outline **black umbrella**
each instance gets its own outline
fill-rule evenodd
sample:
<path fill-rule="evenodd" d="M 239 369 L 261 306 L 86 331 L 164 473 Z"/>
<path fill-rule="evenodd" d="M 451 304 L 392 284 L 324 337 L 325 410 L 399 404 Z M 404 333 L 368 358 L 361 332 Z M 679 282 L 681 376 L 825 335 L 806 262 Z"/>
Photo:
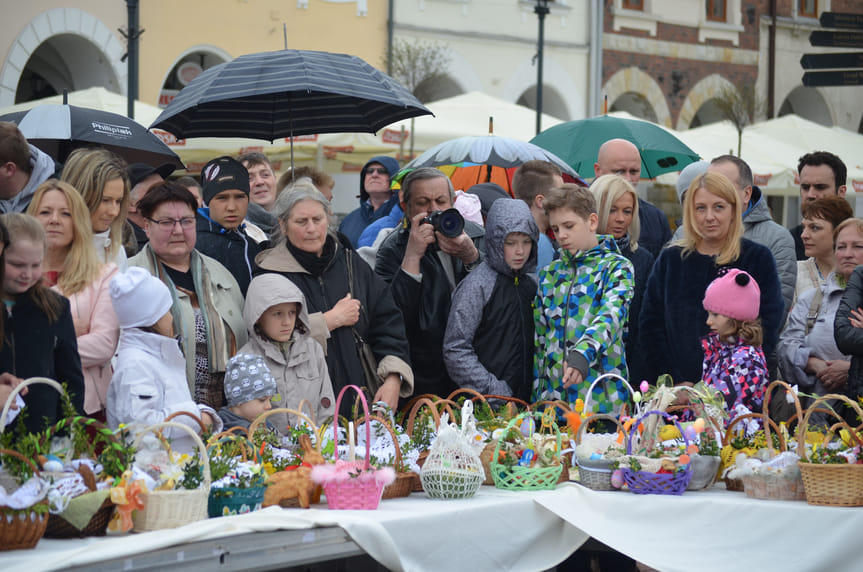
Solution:
<path fill-rule="evenodd" d="M 269 140 L 306 134 L 353 132 L 374 132 L 398 120 L 431 113 L 405 87 L 354 55 L 288 49 L 279 51 L 245 55 L 208 69 L 182 89 L 151 126 L 169 131 L 179 138 L 200 137 L 242 137 Z"/>
<path fill-rule="evenodd" d="M 63 164 L 72 150 L 80 147 L 95 146 L 103 147 L 122 157 L 129 164 L 138 162 L 156 165 L 171 163 L 180 168 L 185 168 L 178 156 L 157 136 L 133 120 L 121 115 L 99 110 L 60 104 L 38 106 L 27 110 L 10 113 L 0 116 L 0 121 L 14 122 L 29 142 Z"/>

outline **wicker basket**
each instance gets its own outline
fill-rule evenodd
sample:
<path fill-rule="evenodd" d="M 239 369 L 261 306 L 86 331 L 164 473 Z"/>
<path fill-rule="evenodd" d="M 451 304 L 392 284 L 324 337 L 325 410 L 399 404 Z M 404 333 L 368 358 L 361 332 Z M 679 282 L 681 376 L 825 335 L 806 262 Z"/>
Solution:
<path fill-rule="evenodd" d="M 81 538 L 91 536 L 104 536 L 115 507 L 110 498 L 106 498 L 85 526 L 80 530 L 70 523 L 60 514 L 50 514 L 48 522 L 48 526 L 45 534 L 45 538 Z M 74 425 L 79 425 L 89 428 L 95 434 L 102 435 L 111 446 L 120 446 L 116 436 L 107 426 L 95 419 L 79 416 L 62 419 L 46 431 L 43 442 L 47 445 L 53 435 L 66 428 L 70 428 Z M 89 453 L 95 458 L 96 443 L 92 441 Z"/>
<path fill-rule="evenodd" d="M 416 417 L 420 410 L 425 407 L 430 411 L 433 419 L 436 431 L 440 426 L 440 417 L 439 408 L 445 408 L 450 414 L 452 420 L 452 411 L 450 402 L 433 401 L 433 399 L 440 399 L 435 396 L 430 395 L 426 396 L 424 395 L 413 399 L 405 406 L 408 412 L 406 424 L 406 433 L 413 439 Z M 412 492 L 423 492 L 422 482 L 420 478 L 415 478 L 412 485 Z M 421 452 L 418 459 L 417 464 L 421 469 L 428 456 L 428 450 Z"/>
<path fill-rule="evenodd" d="M 763 422 L 765 418 L 763 414 L 759 413 L 748 413 L 734 418 L 727 426 L 723 442 L 723 448 L 730 445 L 734 435 L 734 428 L 740 421 L 748 419 L 757 419 Z M 738 492 L 744 492 L 744 486 L 741 479 L 732 479 L 725 476 L 723 479 L 725 483 L 726 490 Z M 784 449 L 784 438 L 773 420 L 767 418 L 767 423 L 776 433 L 780 441 L 780 448 Z M 718 473 L 721 474 L 729 465 L 720 462 Z"/>
<path fill-rule="evenodd" d="M 406 497 L 410 495 L 413 489 L 414 484 L 418 479 L 417 473 L 410 471 L 400 471 L 396 470 L 396 476 L 395 481 L 384 488 L 382 495 L 382 500 Z M 394 468 L 401 466 L 402 462 L 402 456 L 397 436 L 395 432 L 388 421 L 378 415 L 374 415 L 369 418 L 374 419 L 384 426 L 390 435 L 393 442 L 395 451 Z"/>
<path fill-rule="evenodd" d="M 579 478 L 579 483 L 593 490 L 602 491 L 619 490 L 611 485 L 611 478 L 617 464 L 615 460 L 580 458 L 573 453 L 578 470 Z M 586 418 L 580 425 L 575 436 L 575 444 L 581 444 L 587 425 L 596 420 L 605 420 L 610 421 L 617 425 L 620 431 L 624 431 L 617 418 L 613 416 L 604 414 L 596 414 Z"/>
<path fill-rule="evenodd" d="M 176 428 L 188 433 L 193 439 L 200 453 L 203 470 L 203 481 L 200 488 L 192 490 L 144 491 L 141 496 L 146 508 L 136 511 L 133 515 L 133 531 L 140 532 L 178 527 L 207 518 L 207 507 L 211 478 L 208 455 L 205 446 L 197 434 L 187 426 L 174 422 L 163 422 L 149 426 L 136 437 L 134 448 L 138 450 L 142 438 L 146 433 L 169 427 Z"/>
<path fill-rule="evenodd" d="M 265 423 L 267 418 L 273 414 L 284 413 L 289 416 L 293 415 L 300 419 L 304 420 L 311 428 L 315 440 L 314 451 L 320 456 L 324 426 L 317 427 L 312 417 L 303 413 L 302 410 L 296 410 L 289 408 L 275 408 L 258 416 L 251 424 L 248 431 L 249 438 L 252 439 L 260 425 Z M 313 483 L 309 479 L 309 486 L 312 488 L 309 497 L 309 504 L 319 504 L 321 501 L 321 497 L 323 489 L 320 485 Z M 281 499 L 278 504 L 283 508 L 309 508 L 307 507 L 302 507 L 298 496 Z M 301 409 L 304 402 L 309 403 L 304 399 L 300 404 Z M 311 407 L 309 404 L 310 412 L 311 414 Z"/>
<path fill-rule="evenodd" d="M 523 420 L 529 418 L 540 421 L 541 429 L 547 427 L 553 429 L 556 445 L 556 453 L 559 457 L 562 447 L 562 438 L 554 417 L 553 408 L 548 408 L 545 413 L 529 412 L 522 413 L 509 422 L 503 434 L 497 442 L 490 468 L 497 488 L 508 490 L 543 490 L 556 488 L 563 468 L 562 463 L 559 459 L 557 465 L 546 467 L 526 467 L 517 465 L 509 467 L 498 463 L 500 447 L 507 434 Z"/>
<path fill-rule="evenodd" d="M 806 500 L 802 477 L 792 478 L 766 473 L 768 474 L 753 474 L 742 477 L 743 490 L 748 497 L 764 500 Z M 774 388 L 781 386 L 785 389 L 786 395 L 793 395 L 796 415 L 791 418 L 797 420 L 797 427 L 800 428 L 803 417 L 803 413 L 799 400 L 791 387 L 785 382 L 777 380 L 766 387 L 762 411 L 763 419 L 769 420 L 769 405 Z M 773 443 L 771 431 L 775 429 L 779 439 L 779 452 L 787 452 L 787 444 L 782 433 L 775 428 L 775 424 L 764 422 L 765 442 L 773 458 L 774 454 Z"/>
<path fill-rule="evenodd" d="M 48 524 L 47 498 L 35 504 L 43 505 L 44 509 L 40 514 L 33 507 L 18 510 L 0 505 L 0 551 L 8 550 L 29 549 L 34 548 L 45 532 Z M 34 463 L 16 451 L 0 449 L 0 453 L 13 456 L 27 463 L 31 468 L 36 476 L 40 472 Z M 5 408 L 3 417 L 5 418 Z"/>
<path fill-rule="evenodd" d="M 809 462 L 805 446 L 805 437 L 811 415 L 820 404 L 832 399 L 841 401 L 853 409 L 859 418 L 863 418 L 863 412 L 858 405 L 846 396 L 838 394 L 827 394 L 815 400 L 807 410 L 802 423 L 798 430 L 798 450 L 801 454 L 799 465 L 808 503 L 813 505 L 832 506 L 863 506 L 863 464 L 817 464 Z M 840 425 L 863 447 L 857 432 L 840 419 Z M 831 439 L 832 429 L 825 436 L 825 444 Z M 839 418 L 838 414 L 831 410 L 830 413 Z"/>
<path fill-rule="evenodd" d="M 622 382 L 629 391 L 631 399 L 634 395 L 635 391 L 625 378 L 617 374 L 611 373 L 606 373 L 597 377 L 588 388 L 583 399 L 583 407 L 582 414 L 591 413 L 590 408 L 590 403 L 594 388 L 601 382 L 607 379 L 612 380 L 618 380 Z M 617 413 L 622 415 L 622 411 Z"/>
<path fill-rule="evenodd" d="M 329 509 L 338 510 L 374 510 L 378 507 L 385 484 L 376 475 L 378 469 L 374 469 L 370 464 L 370 451 L 367 445 L 363 462 L 355 461 L 347 461 L 354 464 L 354 468 L 364 473 L 374 475 L 369 478 L 337 478 L 325 480 L 322 484 Z M 339 393 L 336 400 L 335 411 L 339 411 L 341 400 L 347 390 L 352 389 L 358 393 L 363 406 L 366 431 L 366 443 L 371 443 L 371 432 L 369 417 L 368 405 L 361 388 L 355 385 L 346 385 Z M 334 439 L 334 458 L 338 462 L 338 423 L 333 423 Z M 350 431 L 348 437 L 351 438 Z"/>
<path fill-rule="evenodd" d="M 432 498 L 439 499 L 457 499 L 473 497 L 482 484 L 484 474 L 479 457 L 462 444 L 455 446 L 443 442 L 439 433 L 421 470 L 420 475 L 424 491 Z M 473 402 L 467 401 L 462 405 L 461 426 L 462 437 L 466 429 L 468 421 L 472 418 Z"/>
<path fill-rule="evenodd" d="M 654 473 L 643 471 L 636 471 L 629 468 L 622 468 L 622 475 L 632 493 L 641 494 L 680 495 L 686 490 L 692 475 L 692 468 L 690 463 L 685 469 L 674 474 Z M 659 415 L 674 422 L 683 437 L 685 443 L 688 447 L 689 442 L 678 422 L 670 415 L 661 411 L 649 411 L 644 414 L 633 423 L 627 439 L 627 454 L 632 455 L 632 437 L 638 431 L 638 427 L 645 418 L 651 415 Z"/>

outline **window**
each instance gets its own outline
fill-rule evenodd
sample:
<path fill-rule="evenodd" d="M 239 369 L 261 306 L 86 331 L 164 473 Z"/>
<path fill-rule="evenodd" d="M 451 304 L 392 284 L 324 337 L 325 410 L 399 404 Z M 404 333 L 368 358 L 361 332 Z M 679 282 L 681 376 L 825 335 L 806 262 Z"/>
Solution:
<path fill-rule="evenodd" d="M 818 18 L 818 4 L 817 0 L 797 0 L 798 10 L 798 16 L 805 17 Z"/>
<path fill-rule="evenodd" d="M 644 4 L 643 0 L 622 0 L 622 8 L 625 9 L 632 10 L 643 11 L 644 7 Z"/>
<path fill-rule="evenodd" d="M 711 21 L 726 22 L 727 20 L 726 5 L 726 0 L 707 0 L 707 20 Z"/>

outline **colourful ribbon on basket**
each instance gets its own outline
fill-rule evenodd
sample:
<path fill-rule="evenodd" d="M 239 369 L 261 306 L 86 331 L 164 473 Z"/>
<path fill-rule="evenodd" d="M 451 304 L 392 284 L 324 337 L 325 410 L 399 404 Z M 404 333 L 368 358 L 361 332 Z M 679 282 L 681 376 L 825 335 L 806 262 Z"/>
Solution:
<path fill-rule="evenodd" d="M 110 495 L 111 501 L 117 506 L 116 510 L 107 528 L 113 532 L 127 532 L 133 528 L 132 513 L 135 510 L 141 510 L 146 506 L 141 496 L 145 486 L 143 480 L 128 481 L 131 477 L 131 471 L 126 471 L 123 475 L 120 485 L 111 488 Z"/>

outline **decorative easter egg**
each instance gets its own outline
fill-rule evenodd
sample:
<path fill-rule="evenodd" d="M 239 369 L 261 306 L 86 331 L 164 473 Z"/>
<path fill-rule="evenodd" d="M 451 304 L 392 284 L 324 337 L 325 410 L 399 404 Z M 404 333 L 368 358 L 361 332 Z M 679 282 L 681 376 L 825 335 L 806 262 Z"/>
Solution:
<path fill-rule="evenodd" d="M 695 439 L 697 432 L 697 431 L 693 426 L 689 426 L 685 428 L 684 433 L 687 438 L 691 441 Z"/>
<path fill-rule="evenodd" d="M 50 459 L 45 462 L 43 466 L 43 470 L 49 472 L 63 472 L 63 463 L 56 459 Z"/>
<path fill-rule="evenodd" d="M 680 456 L 678 460 L 681 465 L 687 465 L 689 464 L 691 460 L 689 456 L 685 454 Z"/>
<path fill-rule="evenodd" d="M 705 422 L 703 418 L 699 418 L 693 423 L 693 427 L 696 432 L 700 433 L 704 431 L 705 429 Z"/>
<path fill-rule="evenodd" d="M 521 434 L 527 437 L 531 435 L 535 432 L 536 428 L 535 420 L 532 416 L 528 416 L 523 419 L 520 428 Z"/>
<path fill-rule="evenodd" d="M 645 380 L 643 380 L 640 385 L 639 388 L 640 389 L 642 393 L 647 392 L 649 389 L 649 383 Z"/>
<path fill-rule="evenodd" d="M 641 392 L 637 391 L 633 393 L 633 401 L 636 403 L 640 403 L 642 399 L 642 396 Z"/>
<path fill-rule="evenodd" d="M 624 483 L 623 477 L 623 473 L 621 469 L 617 469 L 612 472 L 611 478 L 611 485 L 618 489 L 622 487 Z"/>
<path fill-rule="evenodd" d="M 598 453 L 592 453 L 589 458 L 592 460 L 599 460 L 603 457 Z"/>

